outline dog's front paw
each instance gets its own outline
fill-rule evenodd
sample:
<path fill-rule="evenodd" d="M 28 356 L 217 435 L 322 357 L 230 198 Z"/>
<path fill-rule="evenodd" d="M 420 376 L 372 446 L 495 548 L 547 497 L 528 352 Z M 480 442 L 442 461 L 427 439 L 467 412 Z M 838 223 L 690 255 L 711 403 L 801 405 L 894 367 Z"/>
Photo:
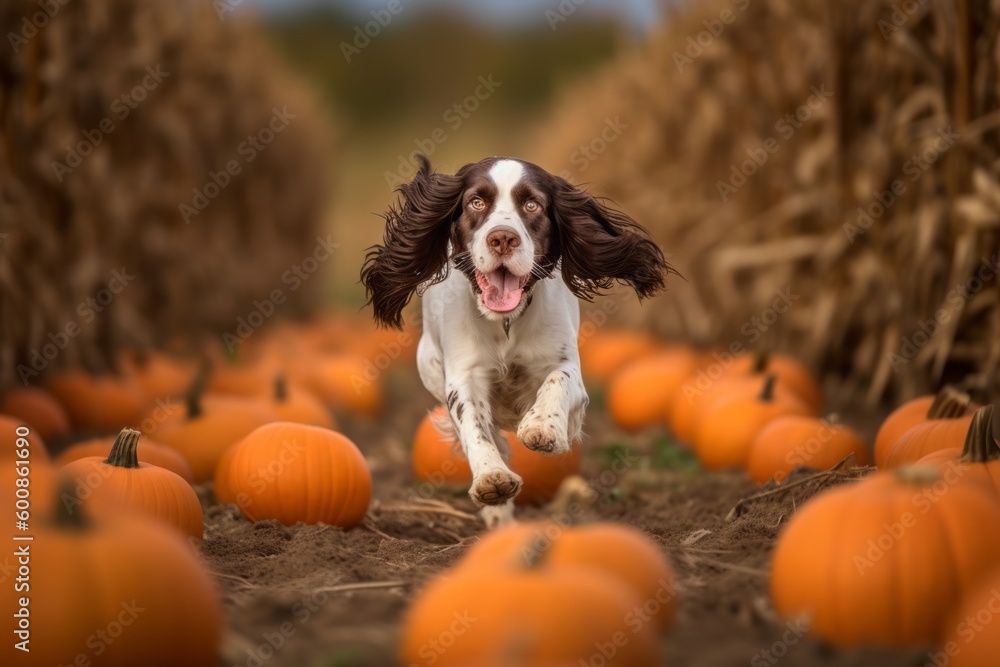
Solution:
<path fill-rule="evenodd" d="M 497 469 L 475 478 L 469 491 L 470 498 L 479 506 L 493 505 L 501 505 L 514 498 L 520 490 L 522 483 L 522 478 L 513 472 L 506 470 Z"/>
<path fill-rule="evenodd" d="M 539 452 L 555 454 L 568 452 L 570 448 L 567 432 L 568 428 L 565 419 L 560 419 L 557 414 L 541 415 L 532 408 L 523 418 L 518 429 L 517 436 L 526 447 Z"/>

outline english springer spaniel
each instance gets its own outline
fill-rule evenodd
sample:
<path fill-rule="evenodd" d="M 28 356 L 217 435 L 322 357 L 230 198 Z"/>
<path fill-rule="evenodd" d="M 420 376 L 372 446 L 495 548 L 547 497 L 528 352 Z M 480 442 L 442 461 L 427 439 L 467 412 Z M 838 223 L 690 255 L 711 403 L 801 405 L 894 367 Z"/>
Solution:
<path fill-rule="evenodd" d="M 644 229 L 627 216 L 532 163 L 506 158 L 490 158 L 463 167 L 454 175 L 434 174 L 425 157 L 413 181 L 400 187 L 402 204 L 388 209 L 383 244 L 369 249 L 361 274 L 376 321 L 385 326 L 402 327 L 402 311 L 415 292 L 423 295 L 423 330 L 416 355 L 423 385 L 446 407 L 473 474 L 470 496 L 480 506 L 507 505 L 517 494 L 523 480 L 506 466 L 507 446 L 498 429 L 513 430 L 528 449 L 555 454 L 565 453 L 581 434 L 588 397 L 582 382 L 577 344 L 580 319 L 578 297 L 589 300 L 617 280 L 630 285 L 641 299 L 661 290 L 671 269 Z"/>

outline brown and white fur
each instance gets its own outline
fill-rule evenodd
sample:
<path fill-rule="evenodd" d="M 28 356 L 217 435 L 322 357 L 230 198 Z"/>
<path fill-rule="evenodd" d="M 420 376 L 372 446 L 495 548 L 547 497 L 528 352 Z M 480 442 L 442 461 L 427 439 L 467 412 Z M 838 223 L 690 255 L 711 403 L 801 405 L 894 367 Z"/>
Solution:
<path fill-rule="evenodd" d="M 631 218 L 533 164 L 509 158 L 489 158 L 463 167 L 454 175 L 434 174 L 423 157 L 419 172 L 411 183 L 401 186 L 402 204 L 387 211 L 384 243 L 371 249 L 361 273 L 376 320 L 383 325 L 401 327 L 403 309 L 415 292 L 423 293 L 423 330 L 417 353 L 418 370 L 425 387 L 445 406 L 474 476 L 469 495 L 478 505 L 509 507 L 523 480 L 506 465 L 506 443 L 498 429 L 513 431 L 529 449 L 552 454 L 564 453 L 580 438 L 588 397 L 582 381 L 577 343 L 580 316 L 578 298 L 590 299 L 616 280 L 632 286 L 641 299 L 663 289 L 670 269 L 660 250 Z"/>

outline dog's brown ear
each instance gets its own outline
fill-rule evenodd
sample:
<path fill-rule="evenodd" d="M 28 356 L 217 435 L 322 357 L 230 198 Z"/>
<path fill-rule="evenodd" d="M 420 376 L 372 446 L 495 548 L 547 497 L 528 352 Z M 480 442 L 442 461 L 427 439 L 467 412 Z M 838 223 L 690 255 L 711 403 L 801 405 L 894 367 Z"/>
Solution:
<path fill-rule="evenodd" d="M 368 303 L 372 305 L 376 322 L 381 326 L 402 328 L 402 312 L 419 285 L 435 278 L 447 267 L 448 244 L 452 223 L 461 213 L 461 198 L 464 186 L 462 177 L 432 173 L 429 161 L 420 154 L 420 169 L 412 181 L 397 188 L 402 198 L 401 206 L 390 206 L 384 217 L 386 221 L 383 243 L 369 248 L 361 272 L 361 280 L 366 289 Z"/>
<path fill-rule="evenodd" d="M 648 232 L 627 215 L 577 188 L 564 179 L 553 176 L 556 182 L 552 203 L 552 216 L 558 238 L 562 276 L 570 290 L 578 297 L 589 300 L 612 285 L 616 280 L 632 287 L 640 298 L 650 297 L 665 288 L 667 275 L 675 272 L 666 261 L 662 251 L 651 239 Z"/>

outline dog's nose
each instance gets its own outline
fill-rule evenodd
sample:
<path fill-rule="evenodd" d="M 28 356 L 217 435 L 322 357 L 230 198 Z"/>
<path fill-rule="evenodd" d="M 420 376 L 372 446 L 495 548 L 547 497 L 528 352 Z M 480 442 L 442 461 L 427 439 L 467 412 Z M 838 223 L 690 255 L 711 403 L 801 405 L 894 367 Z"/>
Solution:
<path fill-rule="evenodd" d="M 513 228 L 506 226 L 497 226 L 487 235 L 487 243 L 491 251 L 498 256 L 506 255 L 516 248 L 520 246 L 521 240 L 518 234 Z"/>

